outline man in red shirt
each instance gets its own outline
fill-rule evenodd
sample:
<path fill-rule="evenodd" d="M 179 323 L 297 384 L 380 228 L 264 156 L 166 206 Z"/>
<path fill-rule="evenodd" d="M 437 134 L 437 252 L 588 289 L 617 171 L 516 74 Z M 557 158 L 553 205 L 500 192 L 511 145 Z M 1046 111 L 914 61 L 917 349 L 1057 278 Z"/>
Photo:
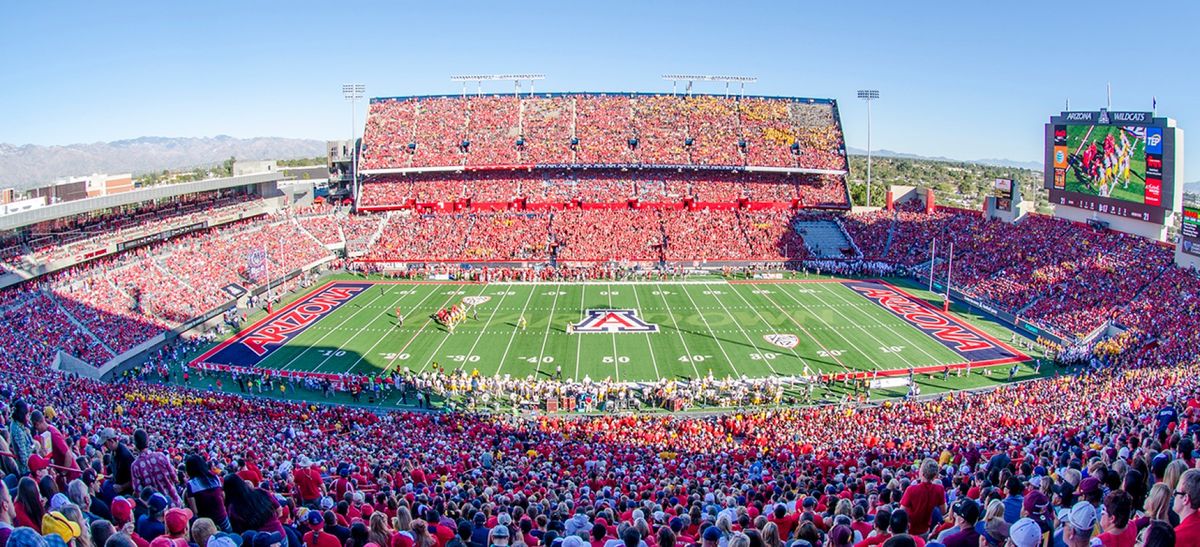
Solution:
<path fill-rule="evenodd" d="M 1200 545 L 1200 470 L 1192 469 L 1185 472 L 1180 479 L 1174 495 L 1173 509 L 1180 516 L 1180 525 L 1175 528 L 1176 536 L 1176 545 Z"/>
<path fill-rule="evenodd" d="M 315 508 L 318 501 L 324 494 L 324 485 L 319 472 L 307 457 L 302 456 L 297 463 L 297 467 L 294 473 L 294 480 L 298 489 L 303 505 L 311 508 Z"/>
<path fill-rule="evenodd" d="M 938 509 L 946 515 L 946 497 L 944 487 L 934 482 L 937 478 L 939 471 L 939 465 L 932 459 L 926 459 L 920 466 L 921 481 L 908 487 L 904 492 L 901 502 L 902 507 L 907 511 L 910 517 L 910 535 L 919 536 L 927 533 L 930 527 L 934 509 Z"/>
<path fill-rule="evenodd" d="M 791 536 L 792 531 L 795 527 L 799 520 L 799 513 L 794 513 L 788 515 L 785 507 L 782 503 L 776 505 L 772 515 L 767 521 L 775 523 L 778 529 L 780 539 L 786 542 Z"/>
<path fill-rule="evenodd" d="M 41 411 L 35 411 L 29 416 L 34 430 L 39 436 L 49 435 L 51 448 L 51 459 L 56 467 L 69 469 L 65 473 L 64 483 L 80 478 L 82 474 L 77 463 L 75 453 L 60 431 L 50 424 Z"/>

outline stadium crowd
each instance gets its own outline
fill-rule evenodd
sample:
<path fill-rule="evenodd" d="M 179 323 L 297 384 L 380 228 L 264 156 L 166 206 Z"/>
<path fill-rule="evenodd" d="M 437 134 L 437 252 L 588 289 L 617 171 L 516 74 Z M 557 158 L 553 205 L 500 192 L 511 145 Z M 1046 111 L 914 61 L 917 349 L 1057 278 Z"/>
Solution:
<path fill-rule="evenodd" d="M 1200 418 L 1200 367 L 1182 362 L 1141 366 L 1133 354 L 1121 354 L 1099 371 L 1003 386 L 993 391 L 862 407 L 828 406 L 692 417 L 676 415 L 612 415 L 578 418 L 371 411 L 254 399 L 132 380 L 110 385 L 68 377 L 43 367 L 50 347 L 36 343 L 0 358 L 0 390 L 6 400 L 1 464 L 9 476 L 0 498 L 0 536 L 13 545 L 130 546 L 357 546 L 362 545 L 598 546 L 843 545 L 1069 545 L 1197 545 L 1200 540 L 1200 469 L 1195 469 Z M 158 355 L 162 362 L 182 353 L 168 349 Z"/>
<path fill-rule="evenodd" d="M 39 278 L 34 282 L 2 290 L 6 325 L 13 327 L 11 334 L 49 337 L 67 353 L 97 366 L 143 343 L 157 335 L 234 299 L 224 289 L 233 283 L 252 288 L 264 283 L 266 271 L 251 277 L 246 269 L 249 255 L 260 250 L 277 277 L 332 255 L 289 217 L 259 216 L 193 232 L 169 240 L 151 243 L 137 249 L 79 264 Z M 18 337 L 6 343 L 18 344 Z"/>
<path fill-rule="evenodd" d="M 368 170 L 417 167 L 530 165 L 535 164 L 605 164 L 759 166 L 842 170 L 846 168 L 842 135 L 834 103 L 782 98 L 730 98 L 707 95 L 692 96 L 608 94 L 566 94 L 550 96 L 517 97 L 506 95 L 372 99 L 364 133 L 362 166 Z"/>
<path fill-rule="evenodd" d="M 650 204 L 681 204 L 686 199 L 706 203 L 733 204 L 742 199 L 789 206 L 794 202 L 805 207 L 848 208 L 848 195 L 843 177 L 830 175 L 795 175 L 772 173 L 739 173 L 716 171 L 679 171 L 648 169 L 628 171 L 597 169 L 575 170 L 549 169 L 536 171 L 506 170 L 461 174 L 429 173 L 375 177 L 363 185 L 362 205 L 372 208 L 396 208 L 470 201 L 473 207 L 490 205 L 509 206 L 516 200 L 535 205 L 546 204 L 560 205 L 575 201 L 592 204 L 626 204 L 631 198 Z"/>
<path fill-rule="evenodd" d="M 1186 279 L 1195 277 L 1173 265 L 1172 250 L 1143 238 L 1035 214 L 1014 225 L 985 219 L 980 212 L 941 207 L 929 215 L 910 206 L 902 206 L 893 213 L 882 211 L 846 215 L 844 225 L 868 259 L 886 261 L 913 269 L 918 277 L 928 277 L 931 247 L 936 238 L 937 259 L 932 271 L 935 279 L 944 282 L 948 269 L 952 268 L 952 286 L 962 292 L 991 301 L 1001 309 L 1069 337 L 1082 336 L 1123 315 L 1123 309 L 1146 287 L 1161 278 Z M 950 244 L 955 248 L 952 267 L 948 259 Z"/>
<path fill-rule="evenodd" d="M 46 265 L 55 261 L 107 249 L 114 244 L 152 235 L 211 219 L 219 219 L 244 214 L 261 207 L 262 199 L 255 195 L 224 191 L 199 193 L 159 202 L 145 202 L 95 213 L 48 221 L 27 227 L 0 242 L 0 260 L 9 269 L 16 267 L 25 268 Z"/>

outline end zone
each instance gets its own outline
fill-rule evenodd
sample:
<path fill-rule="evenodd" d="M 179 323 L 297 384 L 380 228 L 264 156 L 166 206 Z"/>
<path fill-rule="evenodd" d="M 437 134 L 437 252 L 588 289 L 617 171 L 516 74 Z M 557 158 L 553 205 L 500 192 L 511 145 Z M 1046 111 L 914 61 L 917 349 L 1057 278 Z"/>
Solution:
<path fill-rule="evenodd" d="M 951 367 L 962 368 L 968 365 L 980 367 L 1004 365 L 1032 360 L 1029 356 L 971 325 L 939 310 L 923 300 L 914 296 L 891 284 L 881 280 L 847 280 L 840 283 L 926 334 L 963 358 L 964 362 Z M 927 369 L 940 370 L 945 366 L 927 367 Z"/>
<path fill-rule="evenodd" d="M 310 293 L 262 319 L 193 360 L 191 366 L 204 368 L 215 366 L 238 367 L 254 367 L 280 348 L 323 318 L 364 292 L 377 283 L 371 282 L 333 281 L 319 287 Z"/>

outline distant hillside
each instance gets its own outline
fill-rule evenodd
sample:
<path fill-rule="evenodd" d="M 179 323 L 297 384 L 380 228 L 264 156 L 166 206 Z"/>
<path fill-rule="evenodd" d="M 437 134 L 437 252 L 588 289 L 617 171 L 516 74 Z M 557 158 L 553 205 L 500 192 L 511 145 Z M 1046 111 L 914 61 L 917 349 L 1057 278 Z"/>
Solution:
<path fill-rule="evenodd" d="M 182 169 L 217 164 L 231 157 L 246 160 L 282 159 L 323 156 L 325 143 L 319 140 L 264 137 L 241 139 L 223 135 L 214 137 L 189 138 L 145 137 L 126 140 L 61 146 L 15 145 L 0 143 L 0 187 L 27 188 L 50 182 L 58 178 L 96 173 L 115 173 L 130 172 L 137 174 L 157 171 Z"/>
<path fill-rule="evenodd" d="M 932 157 L 893 151 L 884 149 L 872 151 L 873 157 L 884 157 L 956 163 L 962 163 L 1014 168 L 1039 171 L 1043 170 L 1043 164 L 1036 162 L 1021 161 L 1005 159 L 995 159 L 991 158 L 972 160 L 963 160 L 944 157 Z M 848 147 L 849 154 L 866 156 L 866 150 Z"/>
<path fill-rule="evenodd" d="M 872 161 L 873 205 L 884 205 L 884 193 L 879 189 L 891 185 L 903 185 L 934 188 L 937 203 L 972 209 L 980 208 L 985 197 L 992 194 L 995 178 L 1014 178 L 1019 182 L 1023 199 L 1035 201 L 1036 209 L 1043 212 L 1049 212 L 1046 191 L 1042 188 L 1043 176 L 1040 164 L 1036 170 L 1011 166 L 997 166 L 965 161 L 922 158 L 882 157 L 874 156 Z M 850 182 L 852 199 L 855 204 L 861 204 L 864 199 L 867 156 L 851 154 L 850 159 Z"/>

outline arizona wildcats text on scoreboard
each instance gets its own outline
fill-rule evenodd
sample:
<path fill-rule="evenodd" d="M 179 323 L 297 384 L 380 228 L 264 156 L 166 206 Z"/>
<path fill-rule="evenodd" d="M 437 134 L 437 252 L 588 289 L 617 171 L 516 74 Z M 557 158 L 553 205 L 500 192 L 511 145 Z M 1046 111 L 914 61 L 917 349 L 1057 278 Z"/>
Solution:
<path fill-rule="evenodd" d="M 1112 112 L 1101 110 L 1094 112 L 1065 112 L 1053 117 L 1046 126 L 1045 188 L 1050 192 L 1050 203 L 1158 224 L 1163 224 L 1167 213 L 1180 205 L 1175 186 L 1176 130 L 1172 119 L 1156 117 L 1150 112 Z"/>

